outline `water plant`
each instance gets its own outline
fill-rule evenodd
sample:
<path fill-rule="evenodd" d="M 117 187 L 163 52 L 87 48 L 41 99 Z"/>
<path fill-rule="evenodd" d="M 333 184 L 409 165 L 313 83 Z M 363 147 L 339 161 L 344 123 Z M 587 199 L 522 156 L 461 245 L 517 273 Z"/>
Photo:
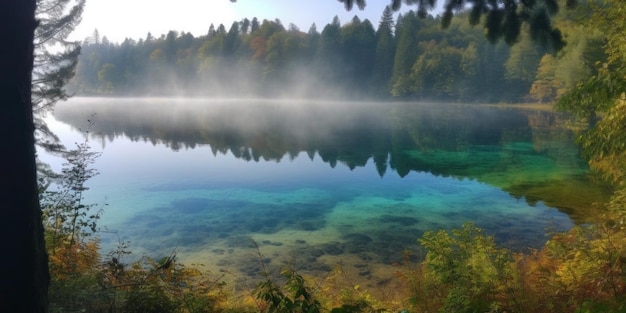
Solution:
<path fill-rule="evenodd" d="M 313 313 L 317 313 L 322 312 L 322 307 L 319 301 L 315 297 L 310 287 L 305 286 L 305 279 L 293 269 L 285 269 L 281 270 L 280 275 L 286 279 L 285 285 L 281 286 L 274 281 L 264 262 L 264 258 L 256 241 L 252 240 L 256 248 L 261 268 L 261 274 L 264 279 L 258 283 L 253 293 L 258 300 L 257 304 L 260 312 L 273 312 L 298 313 L 302 312 Z"/>

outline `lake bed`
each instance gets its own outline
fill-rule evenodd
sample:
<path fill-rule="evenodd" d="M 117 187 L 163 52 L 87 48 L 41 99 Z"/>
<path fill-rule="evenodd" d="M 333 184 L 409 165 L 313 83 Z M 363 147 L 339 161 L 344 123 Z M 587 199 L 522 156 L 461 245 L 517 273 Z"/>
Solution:
<path fill-rule="evenodd" d="M 608 192 L 594 181 L 578 151 L 568 116 L 543 111 L 455 104 L 417 103 L 330 102 L 283 100 L 229 100 L 149 98 L 74 98 L 58 105 L 48 123 L 68 147 L 80 139 L 89 118 L 95 123 L 90 131 L 90 146 L 103 153 L 93 166 L 101 173 L 88 182 L 87 203 L 106 203 L 100 224 L 103 251 L 113 249 L 119 240 L 128 241 L 135 256 L 165 257 L 175 250 L 182 261 L 206 265 L 212 272 L 226 271 L 238 279 L 254 279 L 260 270 L 255 242 L 271 269 L 293 266 L 304 272 L 322 276 L 340 264 L 357 278 L 377 284 L 393 273 L 395 264 L 402 263 L 408 249 L 419 259 L 420 251 L 417 240 L 425 231 L 458 228 L 469 220 L 493 236 L 504 247 L 520 250 L 545 244 L 547 231 L 562 231 L 593 216 L 592 204 L 605 198 Z M 59 160 L 42 157 L 58 169 Z"/>

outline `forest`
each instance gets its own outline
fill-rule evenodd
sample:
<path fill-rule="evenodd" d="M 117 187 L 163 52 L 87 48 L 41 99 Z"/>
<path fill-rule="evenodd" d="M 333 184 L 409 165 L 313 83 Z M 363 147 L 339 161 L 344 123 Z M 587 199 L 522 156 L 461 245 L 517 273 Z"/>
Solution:
<path fill-rule="evenodd" d="M 601 43 L 603 38 L 600 32 L 575 22 L 581 13 L 562 11 L 554 20 L 564 34 L 567 45 L 558 52 L 555 47 L 532 40 L 528 32 L 523 32 L 518 43 L 511 47 L 502 41 L 494 44 L 485 39 L 484 30 L 467 22 L 469 12 L 461 14 L 445 29 L 441 28 L 442 16 L 422 18 L 414 11 L 399 15 L 395 21 L 392 9 L 387 7 L 376 26 L 369 20 L 360 20 L 358 16 L 342 24 L 337 17 L 319 30 L 314 23 L 306 33 L 291 24 L 286 27 L 278 20 L 245 19 L 233 22 L 229 27 L 212 25 L 204 36 L 195 37 L 190 33 L 170 31 L 157 37 L 150 34 L 138 40 L 128 38 L 121 43 L 113 43 L 96 30 L 91 37 L 84 40 L 76 74 L 69 87 L 72 92 L 82 95 L 175 95 L 217 97 L 247 96 L 310 98 L 389 99 L 479 102 L 552 102 L 570 88 L 596 74 L 595 63 L 604 57 Z"/>
<path fill-rule="evenodd" d="M 228 32 L 222 24 L 200 37 L 173 31 L 159 37 L 113 43 L 97 33 L 83 44 L 81 58 L 68 89 L 80 95 L 149 95 L 232 96 L 235 90 L 246 90 L 250 95 L 276 97 L 321 95 L 327 97 L 425 99 L 478 102 L 546 102 L 573 115 L 589 126 L 576 138 L 590 167 L 614 187 L 610 200 L 593 205 L 600 212 L 595 222 L 579 225 L 566 232 L 550 234 L 545 247 L 521 252 L 498 247 L 493 237 L 470 223 L 457 230 L 427 232 L 418 240 L 425 252 L 418 262 L 414 252 L 406 251 L 389 290 L 368 289 L 354 283 L 339 266 L 321 280 L 303 277 L 291 267 L 271 276 L 257 243 L 260 282 L 239 299 L 228 293 L 220 275 L 177 262 L 175 252 L 159 260 L 145 256 L 133 263 L 122 263 L 121 257 L 131 252 L 124 241 L 108 255 L 101 255 L 96 229 L 99 216 L 96 206 L 82 202 L 87 180 L 98 174 L 90 166 L 99 155 L 91 151 L 87 140 L 74 149 L 60 152 L 68 162 L 60 174 L 40 177 L 37 188 L 33 131 L 39 105 L 50 105 L 69 96 L 62 92 L 65 79 L 30 74 L 35 60 L 35 74 L 49 63 L 41 62 L 42 53 L 33 58 L 33 32 L 40 40 L 51 24 L 35 23 L 36 0 L 2 2 L 0 34 L 10 49 L 2 49 L 0 94 L 5 95 L 1 126 L 8 148 L 3 169 L 6 182 L 15 182 L 2 190 L 3 208 L 1 217 L 5 254 L 1 268 L 0 309 L 15 312 L 446 312 L 624 312 L 626 305 L 626 230 L 623 223 L 626 204 L 626 84 L 626 23 L 626 3 L 618 0 L 587 1 L 575 10 L 561 10 L 553 19 L 567 43 L 564 47 L 551 46 L 527 28 L 514 45 L 487 42 L 482 26 L 470 26 L 477 18 L 473 13 L 458 14 L 446 31 L 439 28 L 450 16 L 421 18 L 422 12 L 408 13 L 393 21 L 386 10 L 376 31 L 368 20 L 354 19 L 343 26 L 336 19 L 319 33 L 314 26 L 306 34 L 291 26 L 286 29 L 279 21 L 234 22 Z M 462 5 L 472 3 L 478 8 L 478 19 L 496 16 L 500 9 L 480 11 L 480 1 L 454 1 Z M 506 3 L 540 3 L 551 8 L 557 1 L 510 1 Z M 61 186 L 61 192 L 46 190 L 53 179 Z M 52 84 L 52 89 L 37 89 L 43 79 Z M 73 64 L 63 63 L 59 71 L 75 69 Z M 65 56 L 76 55 L 81 49 L 69 49 Z M 39 123 L 37 131 L 47 130 Z"/>

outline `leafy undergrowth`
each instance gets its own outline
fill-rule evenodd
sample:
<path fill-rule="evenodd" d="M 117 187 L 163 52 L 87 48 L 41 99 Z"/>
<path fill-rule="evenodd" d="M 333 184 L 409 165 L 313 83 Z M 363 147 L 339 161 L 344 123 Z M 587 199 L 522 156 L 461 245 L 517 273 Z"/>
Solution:
<path fill-rule="evenodd" d="M 128 252 L 123 244 L 113 253 L 103 256 L 98 254 L 97 238 L 58 248 L 50 258 L 52 281 L 50 289 L 51 312 L 623 312 L 626 307 L 626 281 L 623 262 L 626 258 L 626 237 L 620 223 L 605 222 L 592 226 L 576 227 L 566 233 L 554 234 L 544 248 L 523 253 L 514 252 L 498 247 L 491 236 L 469 223 L 457 230 L 428 232 L 419 241 L 427 252 L 424 260 L 418 263 L 410 261 L 410 252 L 406 252 L 405 263 L 397 265 L 396 279 L 402 299 L 396 302 L 372 297 L 375 292 L 353 283 L 350 277 L 339 266 L 324 278 L 303 276 L 293 269 L 285 267 L 277 278 L 264 267 L 263 257 L 259 249 L 260 282 L 242 296 L 231 294 L 223 279 L 224 273 L 216 276 L 197 265 L 186 266 L 177 262 L 175 253 L 158 261 L 145 257 L 132 264 L 122 264 L 119 260 Z"/>

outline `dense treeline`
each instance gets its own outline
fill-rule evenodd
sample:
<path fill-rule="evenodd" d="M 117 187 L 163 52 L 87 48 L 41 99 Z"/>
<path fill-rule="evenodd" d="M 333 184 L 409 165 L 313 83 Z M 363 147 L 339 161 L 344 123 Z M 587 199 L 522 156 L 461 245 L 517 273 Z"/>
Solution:
<path fill-rule="evenodd" d="M 377 29 L 368 19 L 361 21 L 357 16 L 342 26 L 337 16 L 319 32 L 314 23 L 306 34 L 292 24 L 285 28 L 279 20 L 246 19 L 232 24 L 228 29 L 223 25 L 211 26 L 205 36 L 194 37 L 191 33 L 171 31 L 157 39 L 150 34 L 137 41 L 128 38 L 120 44 L 110 42 L 96 31 L 92 37 L 85 40 L 75 78 L 69 87 L 78 94 L 153 95 L 239 96 L 246 95 L 278 97 L 283 96 L 322 97 L 398 97 L 412 99 L 432 99 L 452 101 L 504 101 L 517 102 L 524 100 L 553 101 L 570 87 L 594 74 L 594 63 L 602 57 L 601 34 L 574 24 L 564 12 L 557 20 L 569 44 L 557 54 L 530 40 L 530 36 L 522 34 L 518 43 L 511 47 L 503 43 L 493 44 L 485 40 L 483 28 L 469 25 L 463 17 L 453 20 L 448 29 L 441 29 L 441 17 L 420 18 L 413 10 L 394 19 L 392 10 L 388 8 L 383 13 Z"/>

